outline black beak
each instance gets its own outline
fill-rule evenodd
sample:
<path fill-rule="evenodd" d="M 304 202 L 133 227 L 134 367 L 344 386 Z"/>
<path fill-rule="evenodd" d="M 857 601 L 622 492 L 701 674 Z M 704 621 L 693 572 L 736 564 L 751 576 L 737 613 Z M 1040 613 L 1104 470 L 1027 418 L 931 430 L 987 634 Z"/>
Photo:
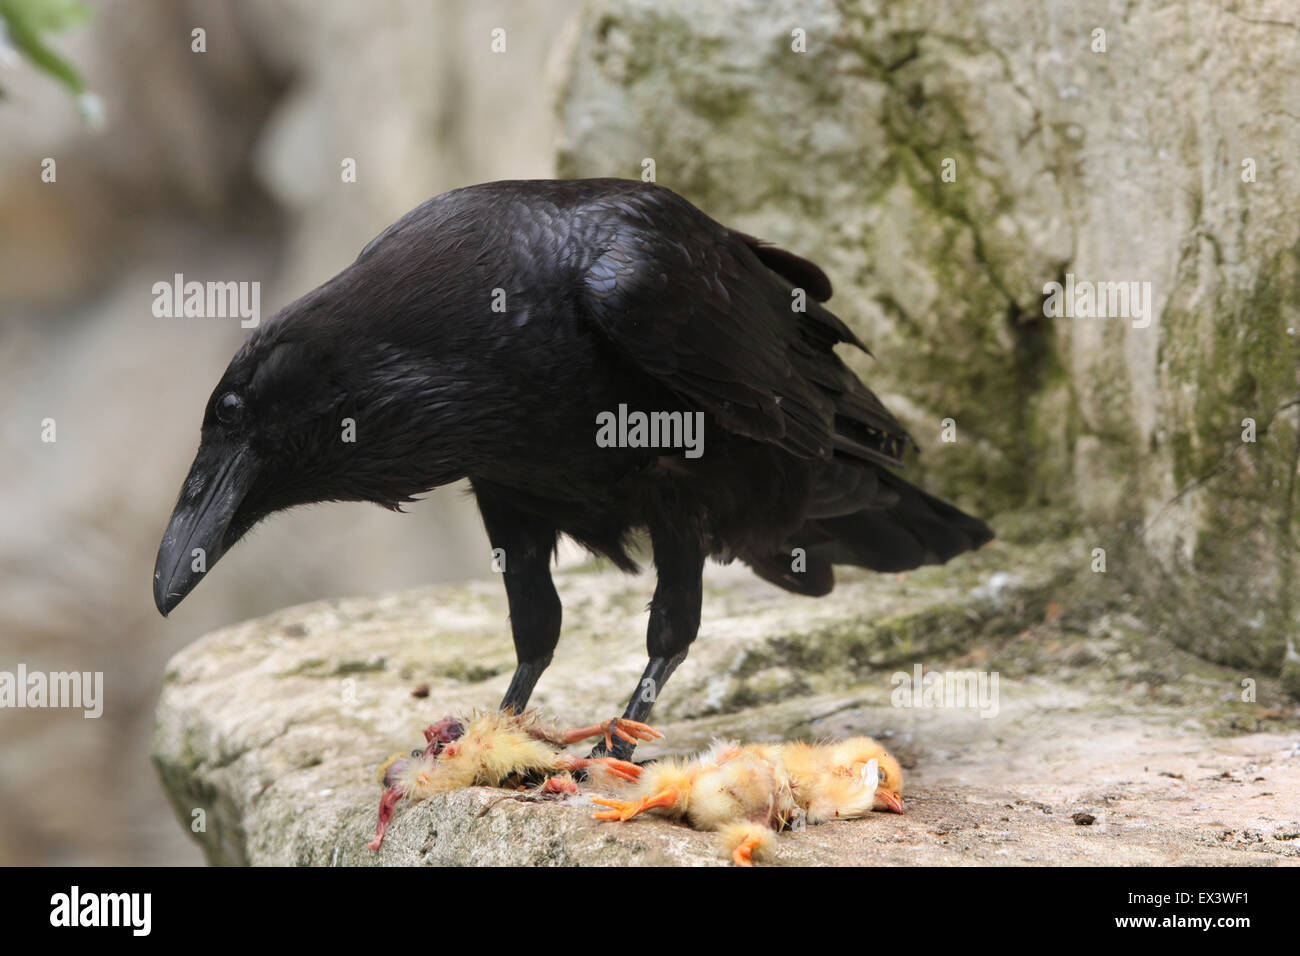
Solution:
<path fill-rule="evenodd" d="M 251 455 L 246 448 L 200 447 L 161 542 L 156 561 L 153 580 L 155 604 L 163 616 L 168 615 L 194 587 L 235 541 L 229 537 L 232 522 L 253 482 L 256 472 Z"/>

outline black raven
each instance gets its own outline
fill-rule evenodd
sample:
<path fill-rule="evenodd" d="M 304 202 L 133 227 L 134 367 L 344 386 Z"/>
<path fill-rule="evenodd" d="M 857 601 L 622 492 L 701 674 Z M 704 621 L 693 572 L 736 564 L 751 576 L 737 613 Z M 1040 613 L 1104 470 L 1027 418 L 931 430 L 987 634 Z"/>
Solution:
<path fill-rule="evenodd" d="M 561 605 L 549 569 L 561 532 L 628 572 L 637 568 L 627 549 L 630 534 L 647 529 L 658 579 L 650 609 L 647 642 L 650 661 L 624 715 L 642 721 L 698 632 L 705 558 L 740 559 L 766 580 L 800 595 L 830 592 L 836 563 L 894 572 L 947 560 L 992 538 L 988 526 L 895 475 L 912 438 L 834 352 L 837 343 L 866 348 L 826 307 L 831 282 L 816 264 L 718 223 L 665 187 L 630 180 L 500 181 L 454 190 L 421 204 L 366 245 L 354 263 L 253 331 L 229 364 L 206 406 L 199 448 L 160 546 L 154 574 L 155 603 L 166 616 L 234 543 L 265 515 L 297 505 L 328 500 L 368 500 L 393 509 L 438 486 L 468 477 L 493 548 L 500 550 L 518 664 L 501 707 L 522 710 L 550 661 L 561 631 Z"/>

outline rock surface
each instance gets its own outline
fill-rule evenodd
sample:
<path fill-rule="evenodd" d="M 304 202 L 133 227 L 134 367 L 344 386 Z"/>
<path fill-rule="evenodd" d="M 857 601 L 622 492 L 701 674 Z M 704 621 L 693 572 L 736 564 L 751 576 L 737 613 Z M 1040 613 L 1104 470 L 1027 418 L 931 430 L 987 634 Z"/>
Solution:
<path fill-rule="evenodd" d="M 1240 676 L 1175 649 L 1128 610 L 1061 607 L 1050 600 L 1070 548 L 1018 549 L 999 544 L 948 567 L 893 577 L 846 574 L 832 596 L 812 602 L 779 592 L 738 567 L 709 568 L 701 638 L 666 690 L 653 718 L 667 737 L 638 751 L 638 757 L 691 752 L 718 736 L 751 740 L 876 734 L 907 767 L 906 813 L 817 826 L 782 836 L 774 862 L 790 865 L 1300 862 L 1300 729 L 1275 682 L 1260 680 L 1257 703 L 1240 702 Z M 374 773 L 386 755 L 421 744 L 421 728 L 445 713 L 495 705 L 514 666 L 503 595 L 497 581 L 459 589 L 436 587 L 370 599 L 331 600 L 289 609 L 208 635 L 171 660 L 158 710 L 153 749 L 167 795 L 211 862 L 222 864 L 710 865 L 722 862 L 710 836 L 654 819 L 619 825 L 594 822 L 585 795 L 559 804 L 523 803 L 503 791 L 475 789 L 431 799 L 399 814 L 380 853 L 368 851 L 380 792 Z M 533 702 L 565 725 L 591 722 L 617 712 L 640 673 L 649 578 L 583 569 L 558 576 L 567 627 L 554 663 L 540 684 Z M 999 674 L 996 708 L 894 707 L 895 675 L 922 663 L 927 672 L 972 669 Z"/>
<path fill-rule="evenodd" d="M 641 175 L 643 159 L 654 159 L 657 181 L 684 194 L 717 218 L 810 257 L 824 266 L 838 290 L 831 304 L 879 357 L 858 367 L 926 447 L 929 481 L 985 515 L 1037 504 L 1078 529 L 1170 620 L 1176 641 L 1222 663 L 1279 670 L 1290 659 L 1294 692 L 1300 695 L 1300 606 L 1296 605 L 1300 446 L 1300 216 L 1293 183 L 1300 181 L 1300 19 L 1285 0 L 1246 4 L 1027 0 L 995 3 L 812 0 L 793 10 L 754 1 L 703 6 L 690 0 L 593 0 L 574 48 L 563 113 L 562 175 Z M 1080 283 L 1149 282 L 1150 313 L 1139 317 L 1065 318 L 1044 314 L 1044 286 L 1069 275 Z M 954 420 L 957 442 L 939 441 L 945 418 Z M 1242 441 L 1248 418 L 1256 424 L 1256 442 Z"/>

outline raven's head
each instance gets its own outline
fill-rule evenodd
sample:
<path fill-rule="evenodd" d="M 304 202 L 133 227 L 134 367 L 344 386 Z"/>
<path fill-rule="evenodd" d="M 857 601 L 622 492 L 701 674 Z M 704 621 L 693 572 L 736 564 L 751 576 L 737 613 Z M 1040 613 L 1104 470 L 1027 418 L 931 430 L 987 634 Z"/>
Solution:
<path fill-rule="evenodd" d="M 446 457 L 456 438 L 445 425 L 456 420 L 455 385 L 413 358 L 411 351 L 377 341 L 365 325 L 340 322 L 309 295 L 255 331 L 233 359 L 209 398 L 203 418 L 200 446 L 159 547 L 154 573 L 154 600 L 160 612 L 166 616 L 247 531 L 268 514 L 298 505 L 324 501 L 371 501 L 393 509 L 420 493 L 462 477 L 465 471 Z"/>

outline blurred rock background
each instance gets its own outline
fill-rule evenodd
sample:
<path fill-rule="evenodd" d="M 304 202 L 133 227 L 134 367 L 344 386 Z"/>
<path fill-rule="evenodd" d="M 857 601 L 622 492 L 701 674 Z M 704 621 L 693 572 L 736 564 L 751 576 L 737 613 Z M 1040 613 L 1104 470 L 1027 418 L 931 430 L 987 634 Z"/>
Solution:
<path fill-rule="evenodd" d="M 103 100 L 107 123 L 98 134 L 88 129 L 67 92 L 23 62 L 0 77 L 0 321 L 0 669 L 104 671 L 106 704 L 100 720 L 57 710 L 0 710 L 0 863 L 199 863 L 200 856 L 167 807 L 147 756 L 152 712 L 165 662 L 178 648 L 216 626 L 322 596 L 357 594 L 488 574 L 490 557 L 473 503 L 456 489 L 442 489 L 404 516 L 354 504 L 289 514 L 254 533 L 202 590 L 164 622 L 152 606 L 150 578 L 158 539 L 197 443 L 202 408 L 218 376 L 246 333 L 235 319 L 160 319 L 152 317 L 153 283 L 172 279 L 260 281 L 263 318 L 347 265 L 367 241 L 407 210 L 440 191 L 484 180 L 554 176 L 556 126 L 549 58 L 576 4 L 390 0 L 374 3 L 115 1 L 95 4 L 91 20 L 53 41 Z M 490 52 L 490 30 L 507 28 L 507 53 Z M 205 28 L 207 53 L 191 53 L 191 30 Z M 41 443 L 41 420 L 56 419 L 57 442 Z M 57 182 L 40 181 L 43 158 L 56 159 Z M 357 160 L 357 182 L 341 182 L 343 158 Z"/>
<path fill-rule="evenodd" d="M 1300 462 L 1300 20 L 1290 0 L 911 2 L 809 0 L 797 5 L 679 0 L 319 3 L 142 1 L 97 3 L 94 20 L 58 40 L 106 104 L 107 128 L 89 133 L 64 91 L 24 67 L 0 73 L 0 383 L 4 404 L 0 480 L 0 668 L 105 670 L 107 706 L 101 721 L 53 711 L 0 712 L 0 862 L 198 862 L 162 799 L 146 756 L 151 711 L 166 658 L 209 628 L 305 600 L 486 575 L 486 549 L 471 505 L 444 489 L 404 517 L 343 504 L 276 519 L 239 547 L 167 623 L 156 617 L 148 588 L 154 548 L 197 439 L 201 404 L 243 334 L 235 320 L 153 319 L 151 284 L 172 277 L 261 281 L 264 316 L 339 270 L 380 229 L 427 196 L 460 185 L 506 177 L 636 175 L 651 157 L 658 178 L 722 220 L 816 259 L 836 283 L 835 309 L 875 350 L 859 367 L 921 442 L 920 480 L 993 520 L 1004 540 L 1082 540 L 1076 579 L 1061 580 L 1061 602 L 1082 614 L 1124 594 L 1159 635 L 1245 673 L 1290 674 L 1297 692 L 1297 467 Z M 1151 282 L 1152 320 L 1045 318 L 1043 285 L 1069 274 L 1088 282 Z M 42 418 L 58 420 L 58 443 L 39 442 Z M 40 160 L 57 159 L 58 183 L 41 183 Z M 490 52 L 491 28 L 507 29 L 507 53 Z M 357 159 L 358 183 L 340 182 L 342 158 Z M 202 26 L 209 52 L 191 53 L 190 30 Z M 1107 574 L 1093 573 L 1092 547 L 1106 550 Z M 1258 442 L 1242 442 L 1244 418 L 1256 421 Z M 939 441 L 949 417 L 959 440 Z"/>

